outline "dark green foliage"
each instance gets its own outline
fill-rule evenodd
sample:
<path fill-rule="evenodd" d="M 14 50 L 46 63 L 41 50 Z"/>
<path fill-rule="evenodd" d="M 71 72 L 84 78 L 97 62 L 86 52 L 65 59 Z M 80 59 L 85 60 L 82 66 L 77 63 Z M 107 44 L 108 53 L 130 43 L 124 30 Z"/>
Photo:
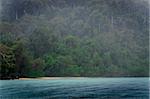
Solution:
<path fill-rule="evenodd" d="M 15 66 L 15 59 L 14 54 L 11 48 L 8 47 L 2 44 L 0 44 L 0 61 L 1 59 L 0 64 L 0 69 L 1 73 L 0 71 L 0 77 L 3 78 L 11 77 L 16 76 L 15 73 L 16 73 Z"/>
<path fill-rule="evenodd" d="M 22 38 L 22 40 L 19 39 L 15 41 L 12 47 L 14 55 L 15 55 L 15 62 L 16 68 L 15 68 L 17 72 L 18 72 L 20 77 L 22 77 L 26 76 L 26 74 L 28 71 L 27 72 L 26 67 L 31 65 L 32 58 L 28 51 L 27 50 L 25 46 L 25 40 L 24 42 Z"/>
<path fill-rule="evenodd" d="M 31 77 L 40 77 L 44 76 L 44 72 L 43 69 L 45 68 L 45 64 L 43 60 L 39 58 L 34 60 L 33 59 L 32 65 L 29 67 L 27 68 L 29 69 L 27 74 L 29 74 L 26 76 Z"/>
<path fill-rule="evenodd" d="M 0 44 L 4 47 L 3 51 L 11 53 L 12 59 L 4 59 L 1 61 L 6 61 L 10 63 L 16 72 L 21 76 L 31 77 L 48 76 L 148 76 L 149 64 L 149 42 L 148 44 L 149 36 L 149 29 L 148 24 L 149 14 L 148 5 L 147 1 L 143 0 L 75 0 L 14 0 L 6 2 L 3 0 L 3 10 L 9 10 L 6 12 L 2 11 L 2 21 L 0 24 L 0 37 L 1 35 Z M 9 66 L 3 63 L 3 67 L 7 67 L 9 71 Z M 6 45 L 9 48 L 5 48 Z M 6 3 L 10 2 L 10 4 Z M 10 71 L 12 70 L 10 67 Z"/>

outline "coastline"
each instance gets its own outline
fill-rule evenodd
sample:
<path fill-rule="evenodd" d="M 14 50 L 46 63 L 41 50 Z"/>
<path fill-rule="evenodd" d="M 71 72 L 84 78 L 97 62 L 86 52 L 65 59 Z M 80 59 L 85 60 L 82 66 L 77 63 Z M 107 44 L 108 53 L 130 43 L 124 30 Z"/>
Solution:
<path fill-rule="evenodd" d="M 31 80 L 34 79 L 32 80 L 40 79 L 44 80 L 55 79 L 61 79 L 57 77 L 38 77 L 36 78 L 20 78 L 17 80 Z"/>
<path fill-rule="evenodd" d="M 75 78 L 75 79 L 83 79 L 83 78 L 143 78 L 143 77 L 37 77 L 37 78 L 19 78 L 18 80 L 57 80 L 58 79 L 59 80 L 59 79 L 72 79 Z M 145 77 L 144 77 L 145 78 Z M 147 78 L 147 77 L 146 78 Z"/>
<path fill-rule="evenodd" d="M 150 76 L 137 76 L 139 77 L 135 76 L 124 76 L 114 77 L 110 76 L 100 77 L 92 77 L 88 76 L 90 77 L 85 76 L 87 77 L 81 76 L 83 77 L 29 77 L 15 78 L 6 78 L 0 79 L 1 80 L 53 80 L 66 79 L 78 79 L 91 78 L 149 78 Z"/>
<path fill-rule="evenodd" d="M 52 80 L 61 79 L 65 79 L 76 78 L 77 79 L 86 78 L 88 77 L 39 77 L 35 78 L 20 78 L 17 80 Z"/>

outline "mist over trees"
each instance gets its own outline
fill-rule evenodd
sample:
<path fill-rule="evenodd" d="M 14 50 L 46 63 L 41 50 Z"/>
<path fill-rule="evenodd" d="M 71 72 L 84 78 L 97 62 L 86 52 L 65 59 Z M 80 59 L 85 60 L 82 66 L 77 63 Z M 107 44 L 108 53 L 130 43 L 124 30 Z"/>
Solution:
<path fill-rule="evenodd" d="M 79 0 L 1 0 L 0 31 L 0 57 L 1 61 L 0 63 L 1 77 L 11 76 L 28 77 L 51 76 L 148 76 L 149 72 L 149 7 L 148 0 Z"/>

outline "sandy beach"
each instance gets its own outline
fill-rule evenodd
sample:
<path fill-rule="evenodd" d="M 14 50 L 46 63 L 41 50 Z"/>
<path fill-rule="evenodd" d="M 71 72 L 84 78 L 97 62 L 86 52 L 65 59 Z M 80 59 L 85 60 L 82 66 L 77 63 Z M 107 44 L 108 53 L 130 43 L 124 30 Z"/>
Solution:
<path fill-rule="evenodd" d="M 44 80 L 49 80 L 62 79 L 67 79 L 74 78 L 79 79 L 84 78 L 86 77 L 38 77 L 36 78 L 19 78 L 19 80 L 35 80 L 39 79 Z"/>
<path fill-rule="evenodd" d="M 19 80 L 31 80 L 34 79 L 32 80 L 37 79 L 47 80 L 54 79 L 61 79 L 63 77 L 38 77 L 36 78 L 19 78 Z"/>

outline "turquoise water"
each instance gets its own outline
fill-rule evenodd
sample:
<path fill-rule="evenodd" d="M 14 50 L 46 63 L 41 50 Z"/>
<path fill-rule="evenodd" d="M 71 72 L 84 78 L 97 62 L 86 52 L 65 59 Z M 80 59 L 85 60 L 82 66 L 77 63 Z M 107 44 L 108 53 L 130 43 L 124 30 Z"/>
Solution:
<path fill-rule="evenodd" d="M 79 79 L 73 78 L 61 78 L 63 79 L 47 80 L 4 80 L 0 81 L 0 99 L 77 99 L 82 98 L 91 99 L 148 99 L 149 97 L 149 78 L 77 78 Z"/>

